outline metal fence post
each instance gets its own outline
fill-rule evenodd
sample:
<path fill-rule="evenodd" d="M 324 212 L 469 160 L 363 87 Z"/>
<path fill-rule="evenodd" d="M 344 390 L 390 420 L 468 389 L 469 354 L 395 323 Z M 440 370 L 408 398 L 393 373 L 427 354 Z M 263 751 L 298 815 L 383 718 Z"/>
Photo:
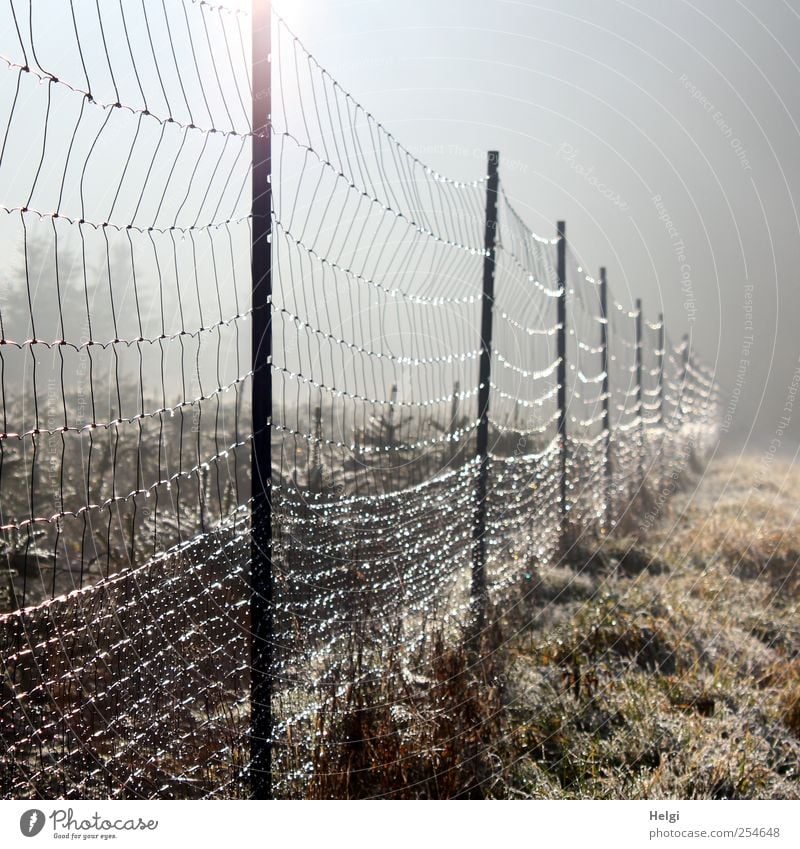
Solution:
<path fill-rule="evenodd" d="M 566 550 L 566 540 L 568 509 L 567 494 L 568 490 L 567 471 L 567 360 L 566 351 L 567 317 L 566 262 L 566 226 L 564 221 L 557 221 L 557 272 L 559 291 L 557 306 L 557 351 L 558 365 L 557 372 L 558 394 L 558 433 L 560 445 L 560 510 L 562 555 Z"/>
<path fill-rule="evenodd" d="M 272 664 L 273 660 L 272 555 L 272 470 L 271 447 L 272 385 L 271 365 L 272 351 L 271 295 L 272 291 L 271 218 L 272 211 L 271 152 L 271 2 L 264 0 L 254 4 L 252 30 L 252 76 L 253 80 L 252 125 L 252 415 L 253 440 L 251 458 L 252 488 L 250 589 L 251 671 L 250 792 L 254 799 L 272 799 Z"/>
<path fill-rule="evenodd" d="M 600 290 L 602 371 L 604 376 L 602 383 L 602 403 L 604 427 L 606 431 L 604 472 L 606 485 L 606 523 L 610 530 L 613 520 L 613 505 L 612 501 L 613 487 L 613 474 L 611 456 L 610 386 L 609 369 L 610 361 L 608 343 L 607 277 L 605 267 L 600 267 Z"/>
<path fill-rule="evenodd" d="M 473 558 L 471 582 L 471 599 L 475 632 L 479 633 L 484 625 L 487 601 L 485 568 L 486 546 L 486 502 L 489 466 L 488 445 L 492 336 L 492 319 L 494 295 L 495 249 L 497 221 L 497 210 L 499 153 L 491 150 L 488 154 L 488 172 L 485 225 L 480 357 L 479 364 L 478 421 L 476 439 L 476 455 L 479 465 L 476 492 L 476 512 L 473 533 Z"/>
<path fill-rule="evenodd" d="M 683 426 L 685 410 L 684 396 L 687 384 L 688 368 L 690 359 L 689 344 L 689 334 L 684 334 L 682 340 L 682 367 L 678 400 L 679 427 Z"/>

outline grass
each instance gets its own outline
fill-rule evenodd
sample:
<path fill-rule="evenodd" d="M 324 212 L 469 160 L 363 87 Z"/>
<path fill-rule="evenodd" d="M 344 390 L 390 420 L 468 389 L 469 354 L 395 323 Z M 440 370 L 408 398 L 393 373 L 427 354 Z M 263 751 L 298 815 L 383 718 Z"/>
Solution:
<path fill-rule="evenodd" d="M 373 621 L 368 607 L 353 612 L 342 649 L 313 683 L 283 687 L 273 705 L 277 717 L 297 717 L 279 735 L 273 752 L 278 795 L 296 798 L 500 798 L 595 799 L 800 798 L 800 522 L 800 471 L 732 457 L 681 479 L 682 488 L 668 503 L 645 497 L 610 538 L 580 536 L 562 562 L 529 565 L 514 605 L 494 612 L 479 642 L 457 634 L 434 610 L 420 627 L 413 651 L 401 632 L 402 620 Z M 32 795 L 48 797 L 90 791 L 92 795 L 186 797 L 246 795 L 247 671 L 231 661 L 219 688 L 212 691 L 207 682 L 219 678 L 219 658 L 208 653 L 206 636 L 189 626 L 192 614 L 159 591 L 167 565 L 197 597 L 204 586 L 219 587 L 203 612 L 204 622 L 236 600 L 238 575 L 226 572 L 228 560 L 206 560 L 194 569 L 177 557 L 138 577 L 137 590 L 150 612 L 193 639 L 180 647 L 186 674 L 166 682 L 151 671 L 114 681 L 114 708 L 140 702 L 144 687 L 154 691 L 136 721 L 136 744 L 96 734 L 89 715 L 75 714 L 69 732 L 79 731 L 90 745 L 60 749 L 67 727 L 38 720 L 53 712 L 43 694 L 67 708 L 76 701 L 65 659 L 45 669 L 46 681 L 9 676 L 25 694 L 27 715 L 53 735 L 48 748 L 38 744 L 0 770 L 0 789 L 26 787 Z M 140 651 L 164 655 L 159 636 L 148 629 L 119 655 L 118 668 L 135 668 Z M 90 662 L 79 679 L 88 694 L 107 692 L 112 669 L 96 669 Z M 245 622 L 214 625 L 230 637 L 228 656 L 243 657 Z M 137 628 L 136 609 L 126 597 L 114 620 L 121 636 Z M 199 686 L 206 695 L 203 709 L 186 697 Z M 109 728 L 133 729 L 123 711 Z M 8 706 L 17 698 L 2 682 L 0 695 Z M 637 519 L 658 512 L 644 533 Z M 38 642 L 49 638 L 49 622 L 42 622 Z M 44 686 L 62 680 L 62 689 Z"/>
<path fill-rule="evenodd" d="M 362 676 L 360 670 L 351 670 L 351 683 L 342 687 L 341 678 L 328 694 L 321 693 L 311 729 L 290 730 L 285 745 L 277 749 L 278 773 L 297 776 L 283 783 L 281 796 L 308 798 L 470 798 L 484 796 L 484 786 L 496 767 L 493 750 L 486 743 L 501 736 L 504 711 L 501 699 L 502 686 L 498 673 L 498 654 L 468 649 L 468 640 L 455 641 L 436 635 L 418 653 L 413 674 L 398 652 L 372 657 L 361 651 L 357 654 L 365 669 L 380 666 L 380 675 Z M 496 641 L 496 634 L 486 634 L 483 649 Z"/>
<path fill-rule="evenodd" d="M 798 798 L 800 759 L 800 571 L 799 472 L 783 468 L 759 488 L 750 483 L 761 479 L 757 461 L 720 460 L 671 503 L 644 541 L 634 536 L 614 538 L 575 558 L 570 569 L 552 567 L 542 570 L 535 596 L 538 609 L 506 650 L 509 686 L 505 694 L 505 735 L 498 745 L 504 770 L 495 783 L 494 795 L 541 798 Z"/>

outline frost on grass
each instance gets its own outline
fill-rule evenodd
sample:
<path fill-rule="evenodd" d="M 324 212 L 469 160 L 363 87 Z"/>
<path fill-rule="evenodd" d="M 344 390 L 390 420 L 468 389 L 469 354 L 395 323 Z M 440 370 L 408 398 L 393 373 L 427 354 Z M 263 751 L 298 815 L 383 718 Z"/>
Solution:
<path fill-rule="evenodd" d="M 764 476 L 757 462 L 731 458 L 717 463 L 684 490 L 644 540 L 626 536 L 607 541 L 575 557 L 572 577 L 562 568 L 542 569 L 535 594 L 537 607 L 508 651 L 505 735 L 498 745 L 501 768 L 494 774 L 493 796 L 548 798 L 798 798 L 800 794 L 800 629 L 798 625 L 800 540 L 796 505 L 800 502 L 800 473 L 785 467 Z"/>

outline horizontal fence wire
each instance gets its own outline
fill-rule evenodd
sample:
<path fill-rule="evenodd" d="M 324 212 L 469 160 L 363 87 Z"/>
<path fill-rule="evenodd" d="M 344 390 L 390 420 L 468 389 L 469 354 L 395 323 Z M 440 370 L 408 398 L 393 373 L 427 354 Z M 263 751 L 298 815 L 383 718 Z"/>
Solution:
<path fill-rule="evenodd" d="M 202 2 L 167 0 L 160 4 L 92 4 L 57 0 L 51 8 L 5 0 L 0 7 L 0 238 L 6 248 L 0 295 L 0 544 L 3 556 L 0 584 L 0 794 L 5 797 L 228 798 L 250 796 L 250 614 L 252 390 L 252 141 L 251 20 L 247 13 Z M 561 451 L 567 452 L 567 514 L 576 533 L 605 534 L 624 519 L 647 483 L 660 493 L 715 442 L 720 398 L 713 374 L 655 323 L 610 298 L 608 320 L 601 315 L 600 286 L 567 251 L 566 291 L 559 286 L 557 241 L 531 232 L 500 181 L 495 235 L 488 457 L 476 457 L 487 176 L 453 181 L 421 162 L 337 82 L 277 15 L 272 14 L 272 395 L 271 441 L 273 794 L 299 796 L 348 737 L 336 713 L 358 687 L 380 679 L 389 660 L 409 672 L 431 640 L 459 640 L 470 623 L 475 509 L 486 509 L 486 589 L 493 610 L 512 604 L 537 568 L 561 557 Z M 567 438 L 559 438 L 559 334 L 566 334 Z M 482 462 L 488 463 L 487 502 L 475 502 Z M 561 296 L 567 297 L 567 327 L 556 320 Z M 603 327 L 608 331 L 608 370 L 604 365 Z"/>

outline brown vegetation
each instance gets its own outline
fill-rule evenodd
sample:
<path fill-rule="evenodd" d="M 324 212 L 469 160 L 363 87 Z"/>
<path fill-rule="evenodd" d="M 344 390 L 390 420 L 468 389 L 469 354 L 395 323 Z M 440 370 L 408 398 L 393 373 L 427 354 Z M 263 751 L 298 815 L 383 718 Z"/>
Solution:
<path fill-rule="evenodd" d="M 800 473 L 784 468 L 761 485 L 757 461 L 719 460 L 700 477 L 683 479 L 681 491 L 646 536 L 624 535 L 574 545 L 569 562 L 541 567 L 518 604 L 485 639 L 478 661 L 464 648 L 445 648 L 441 640 L 429 642 L 412 674 L 390 658 L 380 679 L 351 686 L 333 714 L 317 716 L 319 736 L 313 752 L 300 756 L 304 741 L 294 740 L 295 756 L 310 757 L 310 780 L 292 791 L 311 797 L 668 798 L 797 798 L 800 794 L 800 628 L 798 624 L 800 541 L 795 505 L 800 502 Z"/>

